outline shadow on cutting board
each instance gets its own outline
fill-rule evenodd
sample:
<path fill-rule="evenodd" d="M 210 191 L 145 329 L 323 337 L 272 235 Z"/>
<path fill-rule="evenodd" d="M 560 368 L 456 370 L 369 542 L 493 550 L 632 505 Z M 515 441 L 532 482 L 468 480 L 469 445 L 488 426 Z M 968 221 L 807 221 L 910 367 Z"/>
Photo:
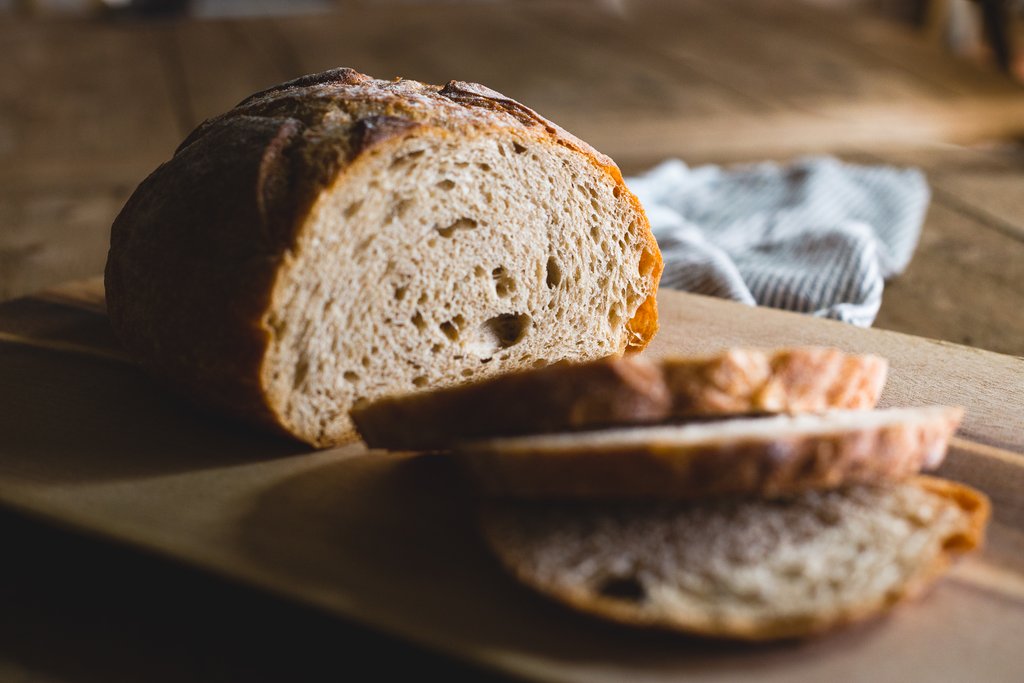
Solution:
<path fill-rule="evenodd" d="M 291 440 L 267 434 L 203 413 L 158 385 L 132 365 L 75 354 L 12 344 L 0 344 L 0 374 L 5 384 L 0 392 L 1 476 L 29 479 L 36 483 L 50 483 L 116 480 L 231 466 L 309 452 L 308 447 Z"/>
<path fill-rule="evenodd" d="M 251 566 L 268 567 L 282 591 L 339 614 L 438 649 L 486 663 L 511 665 L 520 675 L 526 671 L 513 664 L 526 654 L 558 667 L 592 667 L 625 673 L 620 667 L 694 672 L 754 672 L 768 663 L 844 647 L 857 649 L 862 641 L 886 637 L 877 623 L 856 627 L 822 641 L 755 645 L 717 642 L 658 631 L 630 629 L 583 616 L 547 600 L 516 583 L 489 554 L 476 532 L 474 502 L 451 462 L 441 455 L 389 454 L 375 451 L 309 469 L 267 488 L 240 524 L 239 537 L 242 552 L 251 558 Z"/>

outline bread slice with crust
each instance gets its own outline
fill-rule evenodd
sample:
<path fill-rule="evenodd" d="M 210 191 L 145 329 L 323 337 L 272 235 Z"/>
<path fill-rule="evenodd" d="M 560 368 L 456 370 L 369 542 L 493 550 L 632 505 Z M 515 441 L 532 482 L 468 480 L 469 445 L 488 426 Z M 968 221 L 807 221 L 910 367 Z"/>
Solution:
<path fill-rule="evenodd" d="M 810 489 L 832 488 L 851 483 L 893 482 L 939 466 L 962 416 L 962 409 L 937 406 L 866 411 L 835 411 L 824 414 L 751 418 L 482 440 L 460 444 L 457 452 L 480 491 L 491 496 L 586 499 L 661 498 L 691 499 L 727 495 L 784 496 Z"/>
<path fill-rule="evenodd" d="M 447 448 L 465 439 L 559 432 L 627 424 L 653 423 L 676 417 L 730 416 L 753 413 L 816 412 L 832 409 L 861 409 L 875 407 L 886 378 L 887 362 L 878 356 L 848 354 L 832 348 L 800 347 L 771 350 L 733 349 L 708 357 L 672 357 L 657 362 L 631 358 L 609 358 L 573 366 L 563 365 L 511 373 L 471 384 L 423 393 L 388 397 L 357 408 L 352 414 L 358 430 L 368 446 L 393 449 L 420 450 Z"/>
<path fill-rule="evenodd" d="M 387 398 L 353 410 L 352 416 L 358 430 L 369 446 L 397 449 L 422 450 L 446 448 L 456 441 L 498 435 L 546 433 L 586 428 L 595 425 L 655 422 L 668 416 L 672 402 L 658 366 L 638 356 L 607 358 L 584 364 L 559 364 L 540 369 L 512 373 L 480 382 L 430 392 Z"/>
<path fill-rule="evenodd" d="M 355 438 L 348 411 L 355 405 L 388 395 L 442 387 L 559 360 L 588 360 L 644 348 L 657 329 L 656 290 L 663 262 L 645 214 L 612 160 L 520 103 L 481 85 L 458 81 L 437 86 L 406 79 L 378 80 L 344 67 L 290 81 L 254 95 L 193 131 L 170 159 L 140 184 L 113 224 L 105 280 L 110 321 L 123 345 L 156 376 L 207 406 L 286 433 L 319 447 Z"/>
<path fill-rule="evenodd" d="M 807 636 L 880 614 L 899 601 L 919 593 L 941 575 L 953 558 L 981 545 L 991 505 L 983 494 L 960 484 L 920 476 L 903 483 L 880 486 L 859 485 L 827 491 L 808 491 L 787 499 L 732 498 L 696 503 L 571 503 L 505 502 L 486 505 L 481 519 L 484 538 L 505 567 L 523 583 L 578 610 L 626 624 L 677 630 L 700 635 L 745 640 L 767 640 Z"/>

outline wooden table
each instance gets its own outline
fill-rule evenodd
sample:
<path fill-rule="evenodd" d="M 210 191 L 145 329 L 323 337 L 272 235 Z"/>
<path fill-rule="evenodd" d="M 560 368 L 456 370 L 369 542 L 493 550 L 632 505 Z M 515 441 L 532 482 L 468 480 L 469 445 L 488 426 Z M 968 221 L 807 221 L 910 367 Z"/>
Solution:
<path fill-rule="evenodd" d="M 670 155 L 695 163 L 754 160 L 823 152 L 840 153 L 857 160 L 920 165 L 929 174 L 936 196 L 911 270 L 889 286 L 877 326 L 1024 355 L 1024 287 L 1024 151 L 1013 145 L 984 150 L 955 144 L 1004 139 L 1024 132 L 1024 90 L 999 76 L 954 60 L 901 28 L 865 17 L 785 3 L 632 0 L 620 3 L 518 1 L 499 4 L 347 2 L 333 15 L 249 20 L 123 24 L 0 21 L 0 269 L 0 300 L 102 270 L 110 221 L 139 180 L 166 157 L 193 126 L 259 88 L 305 73 L 345 64 L 385 77 L 398 74 L 438 83 L 454 77 L 487 83 L 537 108 L 618 160 L 627 173 L 641 170 Z"/>
<path fill-rule="evenodd" d="M 917 255 L 906 275 L 889 284 L 877 326 L 1024 356 L 1024 150 L 1004 140 L 1024 132 L 1024 93 L 1018 86 L 940 54 L 905 31 L 873 20 L 785 3 L 632 0 L 597 5 L 571 0 L 541 3 L 522 0 L 499 5 L 434 2 L 400 8 L 389 2 L 342 2 L 336 15 L 279 19 L 139 24 L 0 22 L 0 208 L 0 300 L 101 271 L 110 221 L 139 180 L 165 158 L 192 126 L 259 88 L 307 72 L 345 63 L 381 77 L 399 74 L 424 80 L 477 79 L 529 103 L 615 157 L 629 173 L 671 155 L 693 162 L 731 162 L 831 151 L 861 161 L 919 165 L 927 171 L 935 195 Z M 70 534 L 37 519 L 3 510 L 0 525 L 8 547 L 0 589 L 0 679 L 35 681 L 266 680 L 371 671 L 384 675 L 421 668 L 468 681 L 480 672 L 317 613 L 198 572 Z"/>

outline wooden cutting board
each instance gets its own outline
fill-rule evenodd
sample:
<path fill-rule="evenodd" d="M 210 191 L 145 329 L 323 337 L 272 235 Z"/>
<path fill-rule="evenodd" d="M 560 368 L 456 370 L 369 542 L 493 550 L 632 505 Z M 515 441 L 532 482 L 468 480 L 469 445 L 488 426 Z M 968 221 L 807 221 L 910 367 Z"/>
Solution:
<path fill-rule="evenodd" d="M 471 500 L 444 458 L 368 452 L 360 446 L 317 452 L 207 416 L 162 391 L 125 359 L 111 336 L 103 311 L 101 282 L 94 279 L 0 306 L 0 503 L 81 530 L 164 555 L 328 611 L 433 649 L 524 677 L 548 681 L 811 681 L 828 680 L 919 681 L 955 680 L 1020 681 L 1024 630 L 1024 439 L 1024 360 L 954 345 L 673 292 L 660 295 L 663 325 L 650 354 L 705 352 L 731 345 L 825 344 L 888 356 L 893 370 L 882 402 L 887 405 L 948 403 L 966 406 L 966 421 L 943 473 L 982 488 L 994 499 L 995 515 L 984 554 L 959 564 L 953 575 L 924 598 L 881 619 L 811 642 L 763 646 L 721 644 L 606 625 L 562 609 L 516 585 L 485 552 L 474 533 Z"/>

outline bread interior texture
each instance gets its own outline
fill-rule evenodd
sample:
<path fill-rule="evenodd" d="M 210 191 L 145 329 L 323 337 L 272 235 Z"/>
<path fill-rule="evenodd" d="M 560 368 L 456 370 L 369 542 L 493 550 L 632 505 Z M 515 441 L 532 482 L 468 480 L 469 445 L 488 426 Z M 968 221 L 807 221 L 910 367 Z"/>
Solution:
<path fill-rule="evenodd" d="M 645 235 L 646 221 L 625 190 L 603 169 L 571 149 L 505 134 L 455 137 L 432 128 L 424 133 L 386 142 L 364 153 L 317 201 L 277 282 L 264 324 L 272 336 L 261 375 L 273 408 L 291 430 L 319 446 L 341 442 L 354 435 L 347 410 L 365 400 L 477 379 L 506 370 L 536 366 L 563 359 L 590 359 L 624 351 L 630 339 L 627 324 L 653 292 L 654 255 Z"/>
<path fill-rule="evenodd" d="M 872 614 L 919 588 L 945 565 L 948 550 L 974 546 L 973 517 L 953 499 L 910 483 L 883 488 L 855 486 L 840 490 L 807 492 L 788 500 L 735 499 L 697 504 L 512 504 L 495 507 L 485 519 L 485 532 L 498 555 L 524 582 L 578 607 L 632 623 L 659 625 L 712 635 L 757 639 L 803 635 Z"/>

